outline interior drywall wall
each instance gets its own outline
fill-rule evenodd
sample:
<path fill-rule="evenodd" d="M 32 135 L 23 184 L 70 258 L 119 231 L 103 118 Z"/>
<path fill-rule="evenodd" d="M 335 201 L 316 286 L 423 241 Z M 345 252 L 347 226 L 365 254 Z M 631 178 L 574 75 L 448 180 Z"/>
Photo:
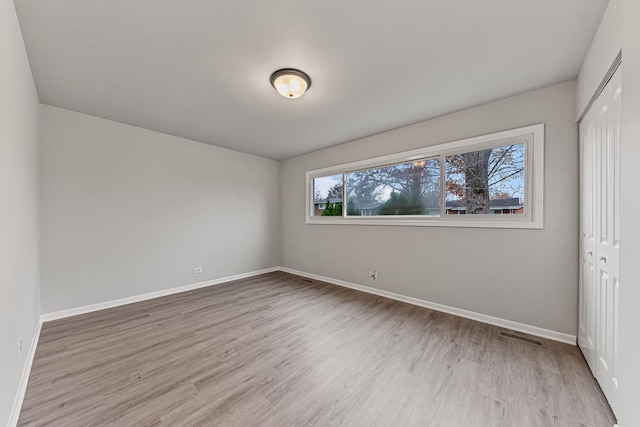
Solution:
<path fill-rule="evenodd" d="M 619 380 L 618 423 L 620 427 L 632 427 L 640 425 L 640 350 L 640 341 L 637 336 L 640 323 L 640 232 L 638 186 L 640 182 L 640 57 L 640 0 L 611 0 L 580 72 L 578 80 L 578 101 L 586 106 L 586 101 L 591 98 L 617 53 L 622 49 L 622 106 L 621 129 L 621 221 L 619 311 L 619 364 L 615 368 Z M 582 113 L 579 106 L 578 115 Z"/>
<path fill-rule="evenodd" d="M 41 273 L 42 312 L 47 313 L 120 299 L 277 266 L 279 262 L 279 166 L 278 162 L 54 107 L 41 105 Z M 202 267 L 202 274 L 193 274 L 194 267 Z"/>
<path fill-rule="evenodd" d="M 477 107 L 283 161 L 281 173 L 281 263 L 285 267 L 396 293 L 568 334 L 575 335 L 577 326 L 578 184 L 577 159 L 577 127 L 575 121 L 575 82 L 572 81 Z M 320 225 L 305 224 L 305 171 L 529 125 L 545 123 L 545 209 L 543 230 L 486 229 L 394 226 Z M 367 277 L 370 268 L 378 271 L 377 281 Z"/>
<path fill-rule="evenodd" d="M 0 7 L 0 424 L 7 423 L 17 394 L 31 344 L 37 327 L 40 311 L 39 301 L 38 230 L 38 108 L 39 102 L 28 61 L 13 2 L 9 0 L 0 0 Z M 22 353 L 18 357 L 18 340 L 21 336 L 23 341 Z"/>

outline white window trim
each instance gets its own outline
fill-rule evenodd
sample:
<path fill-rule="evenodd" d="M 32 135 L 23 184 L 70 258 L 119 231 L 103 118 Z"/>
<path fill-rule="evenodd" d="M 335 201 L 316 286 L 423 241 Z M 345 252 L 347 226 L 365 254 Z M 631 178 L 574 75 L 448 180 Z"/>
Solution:
<path fill-rule="evenodd" d="M 543 229 L 544 196 L 544 123 L 455 141 L 390 155 L 313 170 L 306 172 L 305 216 L 307 224 L 393 225 L 412 226 L 499 228 Z M 483 149 L 509 145 L 503 140 L 531 135 L 534 140 L 525 142 L 525 191 L 524 199 L 525 213 L 521 215 L 452 215 L 430 216 L 394 216 L 384 217 L 378 216 L 366 217 L 356 216 L 346 217 L 346 208 L 342 217 L 312 216 L 313 198 L 313 179 L 325 176 L 342 174 L 344 181 L 348 172 L 392 164 L 462 153 L 466 149 Z M 343 197 L 343 206 L 346 207 L 346 194 Z M 442 194 L 442 204 L 446 195 Z"/>

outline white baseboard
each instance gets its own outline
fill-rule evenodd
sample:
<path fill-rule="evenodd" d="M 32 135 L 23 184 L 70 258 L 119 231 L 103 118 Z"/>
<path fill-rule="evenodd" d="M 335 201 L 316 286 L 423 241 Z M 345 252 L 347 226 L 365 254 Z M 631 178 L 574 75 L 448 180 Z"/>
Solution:
<path fill-rule="evenodd" d="M 26 391 L 31 370 L 42 326 L 42 321 L 38 321 L 34 335 L 33 335 L 26 361 L 22 374 L 18 390 L 17 391 L 9 418 L 7 423 L 7 427 L 14 427 L 17 425 Z"/>
<path fill-rule="evenodd" d="M 391 292 L 353 283 L 327 277 L 283 267 L 278 270 L 285 272 L 322 281 L 360 291 L 431 309 L 493 325 L 568 344 L 576 345 L 577 340 L 576 336 L 521 323 L 487 315 L 432 302 Z"/>
<path fill-rule="evenodd" d="M 134 296 L 85 306 L 42 314 L 40 318 L 41 322 L 45 322 L 97 311 L 138 302 L 175 294 L 200 288 L 222 284 L 230 281 L 242 279 L 276 271 L 278 271 L 280 267 L 269 268 L 250 272 L 187 285 L 149 293 Z"/>

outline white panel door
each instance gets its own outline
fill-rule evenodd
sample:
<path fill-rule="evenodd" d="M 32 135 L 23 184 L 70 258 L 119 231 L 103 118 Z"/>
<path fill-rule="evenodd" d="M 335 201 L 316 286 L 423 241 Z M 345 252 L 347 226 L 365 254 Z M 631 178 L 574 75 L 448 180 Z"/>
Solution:
<path fill-rule="evenodd" d="M 619 227 L 620 205 L 620 122 L 621 100 L 621 72 L 619 68 L 597 99 L 596 166 L 596 277 L 597 283 L 596 334 L 595 338 L 596 356 L 596 378 L 615 413 L 617 405 L 618 385 L 617 369 L 618 355 L 618 317 L 620 233 Z"/>
<path fill-rule="evenodd" d="M 596 321 L 596 227 L 596 147 L 597 125 L 597 107 L 593 105 L 580 124 L 580 196 L 581 202 L 580 225 L 580 256 L 579 287 L 579 321 L 578 344 L 595 378 L 595 371 L 596 351 L 595 347 Z"/>

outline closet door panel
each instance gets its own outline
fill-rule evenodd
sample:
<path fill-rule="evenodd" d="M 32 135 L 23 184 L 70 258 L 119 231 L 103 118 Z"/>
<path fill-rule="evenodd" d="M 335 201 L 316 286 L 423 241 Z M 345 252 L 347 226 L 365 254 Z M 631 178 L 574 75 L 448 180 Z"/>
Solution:
<path fill-rule="evenodd" d="M 597 282 L 596 271 L 596 187 L 595 183 L 596 175 L 596 163 L 597 107 L 594 105 L 585 116 L 580 125 L 580 198 L 581 202 L 580 227 L 580 261 L 579 284 L 579 321 L 578 344 L 594 376 L 595 376 L 596 351 L 595 347 L 596 319 L 597 308 L 596 303 Z"/>
<path fill-rule="evenodd" d="M 620 285 L 619 270 L 620 232 L 619 228 L 620 184 L 620 117 L 621 95 L 621 72 L 619 68 L 598 98 L 596 105 L 598 113 L 596 139 L 597 166 L 596 171 L 596 213 L 597 217 L 596 238 L 597 244 L 596 249 L 597 259 L 596 263 L 597 281 L 597 299 L 596 368 L 596 377 L 614 411 L 616 409 L 618 390 L 617 366 L 618 356 L 618 297 Z"/>

